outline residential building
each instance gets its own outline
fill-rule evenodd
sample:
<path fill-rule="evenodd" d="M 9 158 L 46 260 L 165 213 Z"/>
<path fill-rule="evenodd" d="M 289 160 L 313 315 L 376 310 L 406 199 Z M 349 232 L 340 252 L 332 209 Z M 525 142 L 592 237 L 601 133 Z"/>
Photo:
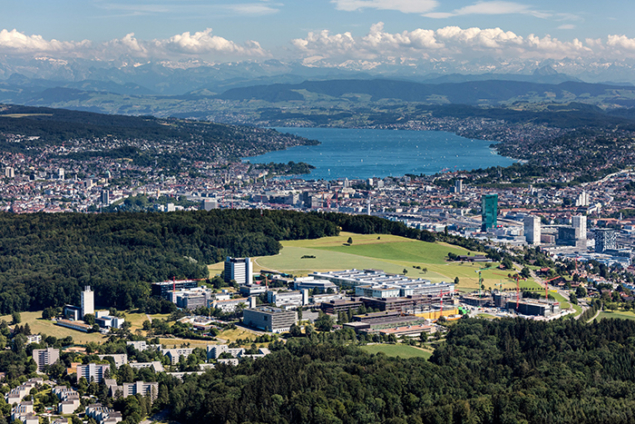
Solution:
<path fill-rule="evenodd" d="M 254 309 L 245 309 L 243 313 L 243 323 L 248 326 L 275 333 L 281 333 L 289 331 L 291 326 L 296 323 L 296 311 L 289 311 L 278 308 L 264 306 L 253 308 Z"/>
<path fill-rule="evenodd" d="M 30 344 L 34 343 L 38 344 L 41 342 L 42 336 L 39 334 L 33 334 L 35 335 L 30 335 L 26 336 L 27 338 L 27 345 Z"/>
<path fill-rule="evenodd" d="M 225 262 L 224 275 L 225 282 L 229 282 L 232 280 L 236 281 L 239 285 L 250 284 L 253 282 L 253 267 L 250 258 L 237 258 L 227 257 Z"/>
<path fill-rule="evenodd" d="M 168 356 L 172 364 L 177 364 L 182 356 L 186 358 L 193 353 L 194 348 L 175 348 L 173 349 L 162 349 L 162 353 L 166 356 Z"/>
<path fill-rule="evenodd" d="M 100 424 L 108 424 L 115 423 L 119 422 L 123 420 L 122 414 L 102 405 L 98 403 L 96 404 L 92 404 L 87 406 L 85 412 L 85 417 L 94 419 Z"/>
<path fill-rule="evenodd" d="M 14 178 L 15 176 L 15 169 L 12 167 L 6 167 L 4 172 L 4 176 L 7 178 Z"/>
<path fill-rule="evenodd" d="M 99 384 L 104 380 L 106 371 L 110 372 L 110 364 L 97 364 L 91 363 L 84 365 L 77 365 L 77 383 L 83 376 L 89 383 L 93 381 Z"/>
<path fill-rule="evenodd" d="M 37 366 L 38 372 L 43 372 L 45 367 L 52 365 L 58 362 L 60 356 L 59 349 L 51 348 L 45 349 L 34 349 L 32 354 L 35 362 Z"/>
<path fill-rule="evenodd" d="M 130 367 L 134 369 L 153 368 L 154 372 L 156 373 L 163 372 L 165 371 L 163 366 L 161 362 L 157 361 L 152 361 L 150 362 L 132 362 L 128 364 Z"/>
<path fill-rule="evenodd" d="M 154 349 L 156 350 L 161 348 L 161 344 L 147 344 L 146 341 L 129 341 L 125 344 L 132 346 L 137 350 L 141 352 L 141 351 L 145 351 L 149 349 Z"/>
<path fill-rule="evenodd" d="M 98 357 L 102 360 L 106 359 L 108 357 L 112 357 L 114 361 L 116 369 L 123 365 L 128 363 L 128 355 L 126 354 L 104 354 L 102 355 L 98 355 Z"/>

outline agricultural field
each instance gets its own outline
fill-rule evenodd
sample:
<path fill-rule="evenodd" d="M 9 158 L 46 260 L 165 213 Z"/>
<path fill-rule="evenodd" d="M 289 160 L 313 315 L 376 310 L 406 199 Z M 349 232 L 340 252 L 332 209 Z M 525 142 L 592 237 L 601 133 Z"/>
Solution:
<path fill-rule="evenodd" d="M 63 338 L 71 336 L 76 344 L 85 344 L 89 342 L 93 342 L 100 343 L 105 341 L 106 337 L 105 337 L 99 333 L 85 333 L 55 325 L 53 321 L 41 319 L 42 311 L 35 312 L 21 312 L 21 323 L 18 325 L 22 326 L 28 323 L 31 330 L 32 334 L 44 334 L 48 336 L 53 336 L 59 338 Z M 4 320 L 9 323 L 12 323 L 12 318 L 10 314 L 5 316 L 0 316 L 0 320 Z"/>
<path fill-rule="evenodd" d="M 445 258 L 449 252 L 459 255 L 476 254 L 462 248 L 441 243 L 430 243 L 389 235 L 365 235 L 342 232 L 339 236 L 308 240 L 282 241 L 283 248 L 278 255 L 254 258 L 254 269 L 257 273 L 262 270 L 278 271 L 298 276 L 304 276 L 314 271 L 330 271 L 356 268 L 361 269 L 376 268 L 392 273 L 402 273 L 405 268 L 408 277 L 429 279 L 433 283 L 453 281 L 455 277 L 459 277 L 459 291 L 471 291 L 478 288 L 478 269 L 485 267 L 484 264 L 446 262 Z M 483 271 L 485 289 L 493 288 L 515 289 L 517 283 L 507 277 L 508 272 L 496 269 Z M 539 287 L 532 279 L 520 282 L 522 288 L 534 288 Z M 210 274 L 218 274 L 223 268 L 223 263 L 210 265 Z M 350 236 L 352 244 L 347 243 Z"/>
<path fill-rule="evenodd" d="M 429 351 L 410 346 L 399 344 L 394 345 L 386 344 L 379 344 L 375 345 L 370 345 L 362 346 L 361 349 L 371 354 L 376 354 L 380 352 L 392 357 L 411 358 L 420 357 L 426 359 L 430 358 L 433 354 Z"/>

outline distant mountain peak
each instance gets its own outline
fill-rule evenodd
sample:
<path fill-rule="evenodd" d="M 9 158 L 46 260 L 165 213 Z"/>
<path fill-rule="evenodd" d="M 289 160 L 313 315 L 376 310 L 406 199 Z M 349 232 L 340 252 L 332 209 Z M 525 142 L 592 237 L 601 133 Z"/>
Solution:
<path fill-rule="evenodd" d="M 551 66 L 547 65 L 542 67 L 541 67 L 534 70 L 533 75 L 538 76 L 552 76 L 559 75 L 559 73 Z"/>

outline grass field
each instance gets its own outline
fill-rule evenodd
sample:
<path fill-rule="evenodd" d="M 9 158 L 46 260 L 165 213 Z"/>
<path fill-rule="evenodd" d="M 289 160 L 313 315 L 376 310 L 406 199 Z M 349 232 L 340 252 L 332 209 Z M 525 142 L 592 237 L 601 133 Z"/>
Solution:
<path fill-rule="evenodd" d="M 40 333 L 59 338 L 64 338 L 68 336 L 71 336 L 76 344 L 84 344 L 90 342 L 94 342 L 99 343 L 104 341 L 105 337 L 99 333 L 85 333 L 54 325 L 53 321 L 41 319 L 42 311 L 36 312 L 21 312 L 21 326 L 28 323 L 32 333 L 36 334 Z M 10 323 L 13 320 L 10 314 L 5 316 L 0 316 L 0 320 L 4 320 Z"/>
<path fill-rule="evenodd" d="M 389 235 L 365 235 L 342 232 L 340 236 L 308 240 L 282 241 L 283 248 L 279 255 L 254 258 L 254 268 L 258 273 L 262 269 L 287 273 L 297 276 L 302 276 L 314 271 L 330 271 L 356 268 L 361 269 L 373 268 L 392 273 L 402 273 L 405 268 L 409 277 L 427 279 L 434 283 L 453 281 L 455 277 L 459 277 L 459 290 L 470 291 L 478 288 L 478 269 L 485 267 L 481 264 L 446 262 L 445 258 L 449 252 L 459 255 L 465 255 L 469 252 L 462 248 L 441 243 L 430 243 Z M 498 288 L 501 283 L 503 288 L 514 289 L 517 283 L 507 277 L 508 272 L 494 269 L 482 272 L 485 288 Z M 521 288 L 534 288 L 539 286 L 532 280 L 521 281 Z M 223 268 L 223 262 L 209 266 L 212 274 L 219 273 Z M 354 241 L 350 246 L 346 245 L 349 237 Z M 302 259 L 303 256 L 316 256 L 311 259 Z M 412 267 L 427 268 L 427 272 Z"/>
<path fill-rule="evenodd" d="M 421 357 L 427 359 L 431 357 L 432 353 L 428 351 L 410 346 L 402 345 L 403 344 L 389 345 L 380 344 L 378 345 L 371 345 L 363 346 L 360 348 L 369 353 L 374 354 L 381 352 L 388 356 L 406 358 Z"/>
<path fill-rule="evenodd" d="M 624 319 L 635 320 L 635 313 L 628 311 L 630 312 L 622 311 L 602 311 L 598 316 L 596 319 L 598 321 L 607 318 L 615 318 Z"/>

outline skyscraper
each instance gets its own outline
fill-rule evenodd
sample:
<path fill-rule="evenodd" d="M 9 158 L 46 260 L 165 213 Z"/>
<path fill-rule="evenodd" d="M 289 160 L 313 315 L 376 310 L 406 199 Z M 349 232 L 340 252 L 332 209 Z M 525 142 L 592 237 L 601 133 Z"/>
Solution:
<path fill-rule="evenodd" d="M 573 226 L 576 230 L 576 235 L 578 239 L 587 239 L 587 218 L 583 215 L 578 216 L 572 216 L 572 222 Z"/>
<path fill-rule="evenodd" d="M 492 194 L 488 195 L 482 195 L 482 225 L 481 230 L 486 231 L 497 226 L 498 200 L 498 194 Z"/>
<path fill-rule="evenodd" d="M 541 225 L 540 218 L 536 216 L 528 216 L 524 218 L 524 235 L 528 244 L 533 245 L 539 245 L 541 238 Z"/>
<path fill-rule="evenodd" d="M 454 192 L 457 193 L 463 193 L 463 180 L 458 179 L 458 180 L 455 181 L 455 188 Z"/>
<path fill-rule="evenodd" d="M 612 229 L 606 228 L 604 229 L 597 229 L 595 232 L 595 253 L 602 253 L 608 250 L 617 249 L 615 231 Z"/>

